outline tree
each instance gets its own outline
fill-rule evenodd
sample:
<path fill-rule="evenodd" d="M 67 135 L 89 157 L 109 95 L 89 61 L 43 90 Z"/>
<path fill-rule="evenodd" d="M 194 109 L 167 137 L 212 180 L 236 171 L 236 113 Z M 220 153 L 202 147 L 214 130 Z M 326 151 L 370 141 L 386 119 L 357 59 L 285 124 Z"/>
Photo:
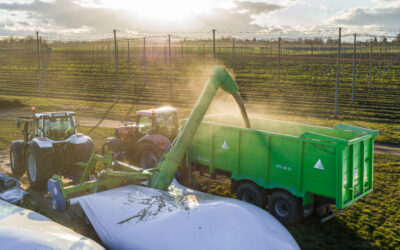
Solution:
<path fill-rule="evenodd" d="M 400 44 L 400 33 L 398 34 L 397 34 L 395 38 L 395 42 Z"/>

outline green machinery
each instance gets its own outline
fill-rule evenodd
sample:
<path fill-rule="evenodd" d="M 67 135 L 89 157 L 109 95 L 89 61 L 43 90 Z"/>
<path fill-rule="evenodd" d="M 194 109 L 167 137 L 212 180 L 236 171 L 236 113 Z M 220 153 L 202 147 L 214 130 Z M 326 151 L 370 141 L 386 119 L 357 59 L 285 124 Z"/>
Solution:
<path fill-rule="evenodd" d="M 113 160 L 110 152 L 106 157 L 92 154 L 88 163 L 78 163 L 83 169 L 83 173 L 78 183 L 80 184 L 64 187 L 61 177 L 54 176 L 48 182 L 48 190 L 52 199 L 53 208 L 59 211 L 65 210 L 67 205 L 67 200 L 73 195 L 93 191 L 97 191 L 109 189 L 128 184 L 139 184 L 147 181 L 148 187 L 162 190 L 166 190 L 173 180 L 174 175 L 190 144 L 194 135 L 210 105 L 219 87 L 233 95 L 238 102 L 240 107 L 243 108 L 236 84 L 223 66 L 217 66 L 213 70 L 208 81 L 195 105 L 193 110 L 182 129 L 169 149 L 164 155 L 155 168 L 145 170 L 125 163 Z M 96 168 L 97 161 L 105 162 L 105 168 L 97 173 L 97 177 L 93 178 Z M 248 124 L 247 116 L 245 110 L 242 110 L 242 115 L 245 119 L 246 127 Z"/>
<path fill-rule="evenodd" d="M 334 214 L 328 205 L 333 203 L 339 211 L 347 207 L 373 190 L 373 144 L 378 131 L 341 124 L 329 128 L 267 119 L 251 118 L 251 129 L 243 128 L 240 116 L 223 114 L 206 116 L 198 129 L 191 145 L 186 166 L 191 166 L 202 172 L 214 174 L 222 173 L 228 176 L 232 179 L 231 186 L 232 192 L 237 194 L 237 198 L 257 205 L 264 208 L 268 205 L 269 211 L 283 223 L 293 223 L 302 216 L 307 216 L 315 209 L 322 214 L 329 215 L 323 219 L 331 218 Z"/>

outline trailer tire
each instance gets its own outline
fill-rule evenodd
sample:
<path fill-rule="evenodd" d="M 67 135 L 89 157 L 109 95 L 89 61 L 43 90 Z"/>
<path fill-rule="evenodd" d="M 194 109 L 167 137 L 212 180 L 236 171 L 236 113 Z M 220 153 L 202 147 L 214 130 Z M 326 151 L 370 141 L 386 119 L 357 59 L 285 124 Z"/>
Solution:
<path fill-rule="evenodd" d="M 11 143 L 10 150 L 10 162 L 11 170 L 14 175 L 16 178 L 20 178 L 24 173 L 26 169 L 24 165 L 23 152 L 24 145 L 24 141 L 20 140 L 22 141 L 14 141 Z"/>
<path fill-rule="evenodd" d="M 250 182 L 245 182 L 240 184 L 236 192 L 237 198 L 243 201 L 253 204 L 262 208 L 265 209 L 265 208 L 267 204 L 267 192 L 263 189 L 255 184 Z"/>
<path fill-rule="evenodd" d="M 274 191 L 270 196 L 268 203 L 268 207 L 271 214 L 281 222 L 284 224 L 293 224 L 297 222 L 301 217 L 301 205 L 299 199 L 286 192 L 282 191 Z"/>
<path fill-rule="evenodd" d="M 28 177 L 30 182 L 30 186 L 34 189 L 40 191 L 47 189 L 47 184 L 48 180 L 52 177 L 53 173 L 52 164 L 52 155 L 50 154 L 41 155 L 37 152 L 40 150 L 35 150 L 31 147 L 29 147 L 26 154 L 26 161 L 28 173 Z"/>
<path fill-rule="evenodd" d="M 140 165 L 143 169 L 147 169 L 155 167 L 162 156 L 163 154 L 163 150 L 153 143 L 149 142 L 144 142 L 139 148 L 139 153 L 138 157 Z"/>

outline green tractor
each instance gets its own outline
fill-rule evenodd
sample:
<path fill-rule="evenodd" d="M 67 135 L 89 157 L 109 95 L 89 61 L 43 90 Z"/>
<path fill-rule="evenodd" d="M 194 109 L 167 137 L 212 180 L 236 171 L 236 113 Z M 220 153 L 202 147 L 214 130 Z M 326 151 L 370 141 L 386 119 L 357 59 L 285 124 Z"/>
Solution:
<path fill-rule="evenodd" d="M 24 136 L 24 140 L 12 141 L 10 149 L 10 160 L 12 173 L 19 178 L 27 171 L 29 180 L 32 188 L 39 190 L 45 189 L 48 179 L 55 174 L 60 174 L 76 181 L 82 171 L 74 163 L 88 160 L 93 151 L 93 143 L 90 137 L 77 132 L 74 116 L 74 112 L 50 112 L 48 113 L 35 113 L 31 116 L 17 118 L 17 128 L 21 128 L 21 123 L 23 123 L 23 128 L 22 133 Z"/>
<path fill-rule="evenodd" d="M 139 165 L 145 169 L 153 168 L 170 145 L 177 135 L 179 129 L 178 124 L 177 109 L 170 107 L 162 107 L 160 108 L 136 111 L 135 123 L 128 123 L 115 129 L 114 137 L 107 138 L 106 142 L 103 146 L 102 154 L 105 155 L 105 147 L 112 151 L 115 159 L 127 161 Z"/>

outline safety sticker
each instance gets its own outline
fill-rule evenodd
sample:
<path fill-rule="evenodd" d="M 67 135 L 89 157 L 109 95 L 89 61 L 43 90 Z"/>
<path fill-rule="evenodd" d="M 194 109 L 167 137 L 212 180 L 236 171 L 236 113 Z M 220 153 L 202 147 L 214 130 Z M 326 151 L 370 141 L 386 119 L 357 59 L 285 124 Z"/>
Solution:
<path fill-rule="evenodd" d="M 225 139 L 221 147 L 223 149 L 227 149 L 228 151 L 229 147 Z"/>
<path fill-rule="evenodd" d="M 314 166 L 315 169 L 325 170 L 325 169 L 320 159 L 319 159 L 315 165 Z"/>

